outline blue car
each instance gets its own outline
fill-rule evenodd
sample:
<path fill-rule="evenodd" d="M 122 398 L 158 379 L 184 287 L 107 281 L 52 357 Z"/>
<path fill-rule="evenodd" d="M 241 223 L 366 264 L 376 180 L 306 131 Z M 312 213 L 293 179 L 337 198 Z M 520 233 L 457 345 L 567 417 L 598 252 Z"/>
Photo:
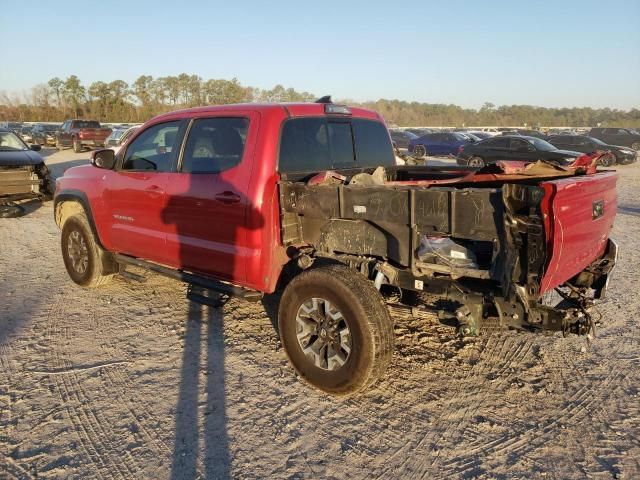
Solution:
<path fill-rule="evenodd" d="M 467 145 L 473 143 L 471 139 L 459 133 L 453 132 L 441 132 L 439 133 L 429 133 L 410 141 L 408 147 L 408 152 L 415 158 L 421 158 L 427 155 L 457 155 L 459 148 Z"/>

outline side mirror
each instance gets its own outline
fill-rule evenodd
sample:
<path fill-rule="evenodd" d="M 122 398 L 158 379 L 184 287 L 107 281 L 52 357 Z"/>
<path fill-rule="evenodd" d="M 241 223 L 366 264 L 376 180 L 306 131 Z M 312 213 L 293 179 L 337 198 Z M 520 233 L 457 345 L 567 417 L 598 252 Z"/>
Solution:
<path fill-rule="evenodd" d="M 114 150 L 110 149 L 101 149 L 92 152 L 91 157 L 91 164 L 98 168 L 106 169 L 110 170 L 114 168 L 115 164 L 115 154 Z"/>
<path fill-rule="evenodd" d="M 31 144 L 30 147 L 31 150 L 34 151 L 40 151 L 41 149 L 41 145 L 37 144 Z"/>

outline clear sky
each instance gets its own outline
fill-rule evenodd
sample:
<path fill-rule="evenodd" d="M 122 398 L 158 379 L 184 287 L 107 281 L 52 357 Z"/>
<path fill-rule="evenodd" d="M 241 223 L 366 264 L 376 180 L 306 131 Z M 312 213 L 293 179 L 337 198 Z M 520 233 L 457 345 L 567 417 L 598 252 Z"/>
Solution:
<path fill-rule="evenodd" d="M 543 106 L 584 106 L 622 108 L 640 107 L 640 0 L 436 1 L 251 1 L 247 0 L 207 1 L 104 1 L 0 0 L 0 91 L 22 92 L 55 76 L 77 75 L 86 87 L 92 81 L 121 79 L 132 83 L 139 75 L 166 76 L 185 72 L 207 78 L 238 78 L 242 84 L 268 89 L 279 83 L 300 90 L 360 101 L 383 98 L 478 107 L 487 101 L 497 104 L 529 104 Z"/>

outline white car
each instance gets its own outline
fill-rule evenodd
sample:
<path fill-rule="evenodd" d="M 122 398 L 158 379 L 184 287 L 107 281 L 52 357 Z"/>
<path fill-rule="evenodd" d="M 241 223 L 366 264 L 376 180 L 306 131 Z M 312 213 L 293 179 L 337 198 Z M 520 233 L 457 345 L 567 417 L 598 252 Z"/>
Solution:
<path fill-rule="evenodd" d="M 124 144 L 139 127 L 139 125 L 128 128 L 124 130 L 115 130 L 112 134 L 107 140 L 106 147 L 114 150 L 116 156 Z"/>
<path fill-rule="evenodd" d="M 484 128 L 476 129 L 482 132 L 486 133 L 493 136 L 501 135 L 502 131 L 501 133 L 497 128 L 492 127 L 488 127 Z"/>

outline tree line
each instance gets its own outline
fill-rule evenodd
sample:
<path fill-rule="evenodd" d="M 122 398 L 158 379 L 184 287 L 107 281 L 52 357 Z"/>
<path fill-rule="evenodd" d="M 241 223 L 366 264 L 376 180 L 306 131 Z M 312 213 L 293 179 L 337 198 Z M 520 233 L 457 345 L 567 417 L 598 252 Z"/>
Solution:
<path fill-rule="evenodd" d="M 254 102 L 309 102 L 318 98 L 315 94 L 278 85 L 271 89 L 263 89 L 242 85 L 236 78 L 203 80 L 200 76 L 184 74 L 154 78 L 143 74 L 130 84 L 122 80 L 108 82 L 97 81 L 85 86 L 75 74 L 63 79 L 56 77 L 43 84 L 35 85 L 27 94 L 11 96 L 0 92 L 0 120 L 17 121 L 63 121 L 69 118 L 89 118 L 107 122 L 143 122 L 156 115 L 180 108 L 208 105 Z M 366 107 L 380 112 L 390 125 L 405 126 L 530 126 L 617 126 L 640 127 L 640 109 L 634 108 L 628 111 L 606 108 L 549 108 L 526 105 L 510 105 L 497 106 L 488 102 L 478 109 L 466 108 L 450 104 L 435 104 L 382 99 L 373 102 L 360 102 L 342 101 L 350 105 Z"/>

